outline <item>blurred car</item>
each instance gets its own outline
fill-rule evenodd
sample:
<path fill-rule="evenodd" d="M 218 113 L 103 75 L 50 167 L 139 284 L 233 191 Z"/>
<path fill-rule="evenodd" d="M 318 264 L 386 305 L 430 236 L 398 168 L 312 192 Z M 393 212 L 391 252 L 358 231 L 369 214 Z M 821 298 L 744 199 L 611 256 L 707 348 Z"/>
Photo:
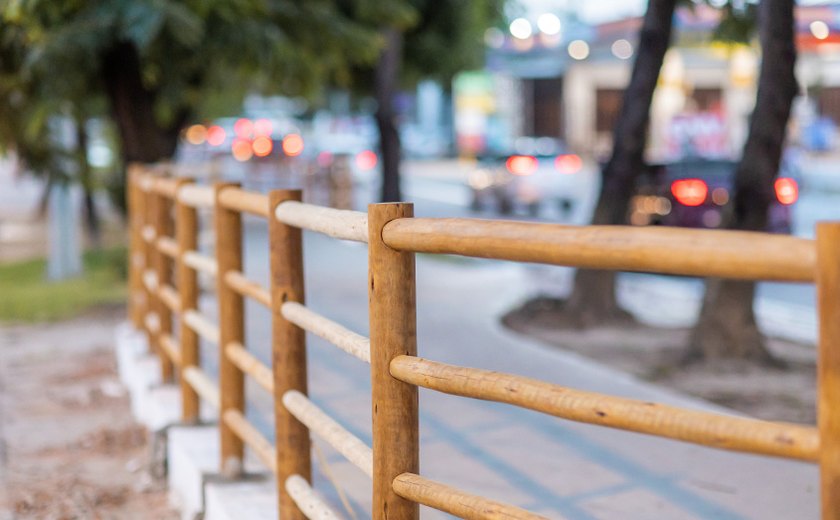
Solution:
<path fill-rule="evenodd" d="M 580 156 L 569 152 L 560 140 L 547 137 L 524 137 L 516 140 L 513 152 L 505 154 L 490 154 L 478 158 L 478 166 L 469 174 L 468 181 L 472 196 L 471 208 L 476 211 L 486 208 L 496 209 L 500 213 L 524 212 L 535 217 L 545 212 L 566 214 L 571 212 L 573 205 L 581 198 L 586 187 L 581 177 L 584 173 L 584 162 Z"/>
<path fill-rule="evenodd" d="M 652 165 L 640 183 L 638 194 L 631 199 L 630 222 L 635 225 L 662 225 L 701 228 L 718 228 L 723 220 L 723 212 L 732 195 L 734 174 L 738 163 L 730 160 L 690 157 L 673 163 Z M 774 184 L 776 199 L 770 208 L 768 231 L 780 233 L 790 233 L 792 228 L 792 206 L 797 202 L 799 194 L 798 171 L 789 163 L 783 163 L 782 169 Z"/>

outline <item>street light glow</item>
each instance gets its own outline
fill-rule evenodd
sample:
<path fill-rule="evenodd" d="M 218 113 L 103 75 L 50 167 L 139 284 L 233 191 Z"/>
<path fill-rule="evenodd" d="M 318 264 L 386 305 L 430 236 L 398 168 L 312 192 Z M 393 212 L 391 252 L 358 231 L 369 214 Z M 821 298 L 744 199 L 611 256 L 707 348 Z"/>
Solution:
<path fill-rule="evenodd" d="M 829 36 L 830 32 L 828 25 L 824 21 L 818 20 L 810 23 L 810 30 L 814 37 L 820 40 L 824 40 Z"/>
<path fill-rule="evenodd" d="M 544 34 L 552 36 L 560 34 L 561 28 L 561 21 L 554 13 L 543 13 L 538 17 L 537 25 L 540 31 Z"/>
<path fill-rule="evenodd" d="M 530 23 L 527 19 L 523 18 L 517 18 L 511 22 L 509 28 L 511 35 L 518 39 L 526 39 L 531 36 L 533 31 Z"/>
<path fill-rule="evenodd" d="M 587 58 L 590 52 L 589 46 L 585 41 L 581 40 L 575 40 L 570 42 L 568 46 L 568 53 L 570 57 L 576 60 L 583 60 Z"/>
<path fill-rule="evenodd" d="M 633 54 L 633 49 L 632 45 L 628 40 L 624 39 L 619 39 L 614 42 L 611 47 L 612 54 L 617 58 L 625 60 L 630 58 Z"/>

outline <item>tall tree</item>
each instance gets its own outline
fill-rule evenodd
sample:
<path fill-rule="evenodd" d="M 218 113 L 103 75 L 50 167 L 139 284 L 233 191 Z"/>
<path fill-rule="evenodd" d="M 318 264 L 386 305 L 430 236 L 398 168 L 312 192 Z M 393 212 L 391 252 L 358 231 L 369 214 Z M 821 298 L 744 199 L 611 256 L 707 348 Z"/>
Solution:
<path fill-rule="evenodd" d="M 459 71 L 479 65 L 483 56 L 482 36 L 485 30 L 500 16 L 502 0 L 404 0 L 385 2 L 374 0 L 359 0 L 358 6 L 354 11 L 357 18 L 378 30 L 383 43 L 377 60 L 371 67 L 359 69 L 353 83 L 356 89 L 373 95 L 377 103 L 376 120 L 380 138 L 380 150 L 382 158 L 382 180 L 380 196 L 382 201 L 397 201 L 401 199 L 400 173 L 401 145 L 394 99 L 399 89 L 412 87 L 423 78 L 437 79 L 441 84 L 449 85 L 454 75 Z"/>
<path fill-rule="evenodd" d="M 762 56 L 755 107 L 751 117 L 748 136 L 734 178 L 734 194 L 724 222 L 726 228 L 739 230 L 762 231 L 767 229 L 769 208 L 774 200 L 774 180 L 779 170 L 792 102 L 799 88 L 794 74 L 796 55 L 794 35 L 794 0 L 762 0 L 758 7 L 758 27 Z M 708 280 L 706 292 L 700 317 L 691 335 L 686 356 L 687 361 L 723 359 L 741 359 L 771 364 L 777 363 L 767 350 L 762 336 L 757 326 L 753 309 L 756 283 L 730 280 Z"/>
<path fill-rule="evenodd" d="M 674 13 L 678 0 L 649 0 L 641 28 L 630 81 L 624 92 L 621 108 L 614 130 L 612 155 L 602 171 L 602 186 L 592 221 L 594 225 L 626 224 L 629 202 L 635 190 L 635 182 L 645 167 L 644 155 L 650 118 L 650 106 L 666 52 L 670 46 Z M 626 312 L 619 308 L 615 295 L 616 273 L 581 269 L 576 273 L 573 291 L 563 310 L 563 319 L 574 326 L 586 327 L 607 321 L 624 321 L 630 319 Z"/>

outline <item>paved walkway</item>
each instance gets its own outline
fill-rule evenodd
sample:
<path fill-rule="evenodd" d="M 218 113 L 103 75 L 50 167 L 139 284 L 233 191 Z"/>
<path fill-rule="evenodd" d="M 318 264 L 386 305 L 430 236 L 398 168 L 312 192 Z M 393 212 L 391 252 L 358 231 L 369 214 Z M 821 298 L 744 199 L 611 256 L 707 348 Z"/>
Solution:
<path fill-rule="evenodd" d="M 578 424 L 507 406 L 421 391 L 421 472 L 426 476 L 490 497 L 502 500 L 557 518 L 576 519 L 805 519 L 818 517 L 818 472 L 814 465 L 719 451 L 642 435 Z M 557 351 L 502 329 L 497 317 L 526 295 L 532 284 L 522 266 L 506 263 L 418 256 L 418 338 L 420 355 L 435 360 L 520 374 L 576 388 L 729 413 L 715 406 L 658 388 L 570 353 Z M 367 333 L 366 247 L 307 234 L 305 248 L 308 305 L 359 332 Z M 363 440 L 370 442 L 370 391 L 368 367 L 316 338 L 310 338 L 310 389 L 313 399 Z M 326 447 L 331 468 L 345 487 L 359 518 L 369 516 L 369 479 Z M 267 313 L 254 304 L 248 308 L 248 346 L 263 359 L 268 357 L 269 322 Z M 265 282 L 267 261 L 264 232 L 250 230 L 247 267 L 250 276 Z M 252 392 L 257 410 L 268 411 L 257 387 Z M 267 414 L 256 412 L 255 417 L 267 431 L 272 423 Z M 335 501 L 329 482 L 315 482 Z M 435 512 L 424 509 L 424 517 L 437 517 Z"/>

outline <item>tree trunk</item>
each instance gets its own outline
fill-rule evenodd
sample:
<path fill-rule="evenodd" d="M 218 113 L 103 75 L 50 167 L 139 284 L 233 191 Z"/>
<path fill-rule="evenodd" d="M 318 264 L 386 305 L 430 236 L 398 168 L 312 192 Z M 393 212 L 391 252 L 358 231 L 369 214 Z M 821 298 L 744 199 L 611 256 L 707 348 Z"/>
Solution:
<path fill-rule="evenodd" d="M 101 241 L 101 222 L 95 202 L 93 180 L 91 176 L 91 169 L 87 159 L 87 152 L 88 138 L 85 126 L 85 120 L 79 116 L 76 120 L 77 148 L 77 161 L 79 172 L 79 181 L 83 190 L 83 211 L 85 228 L 87 232 L 90 242 L 95 248 L 99 248 Z"/>
<path fill-rule="evenodd" d="M 381 54 L 375 70 L 375 98 L 377 102 L 376 120 L 380 136 L 380 147 L 382 171 L 381 202 L 395 202 L 401 200 L 400 174 L 400 166 L 401 146 L 394 107 L 394 101 L 401 64 L 403 36 L 397 28 L 389 28 L 384 33 L 386 45 Z"/>
<path fill-rule="evenodd" d="M 792 102 L 798 90 L 794 72 L 796 53 L 794 38 L 794 0 L 762 0 L 758 9 L 758 29 L 763 54 L 755 107 L 751 117 L 748 137 L 734 177 L 734 197 L 725 220 L 726 227 L 731 229 L 765 231 L 768 223 L 768 210 L 775 197 L 774 180 L 779 170 Z M 726 280 L 709 280 L 700 317 L 690 338 L 685 361 L 725 359 L 741 359 L 766 363 L 776 363 L 767 350 L 756 323 L 753 308 L 755 283 Z"/>
<path fill-rule="evenodd" d="M 624 93 L 621 110 L 614 130 L 612 154 L 602 173 L 603 182 L 592 223 L 598 225 L 614 225 L 626 223 L 629 203 L 635 188 L 635 182 L 645 167 L 644 157 L 650 116 L 650 106 L 665 54 L 671 42 L 672 24 L 676 0 L 650 0 L 640 33 L 639 41 L 630 81 Z M 618 307 L 615 294 L 616 273 L 609 271 L 594 271 L 581 269 L 576 274 L 573 292 L 565 308 L 569 321 L 582 328 L 607 321 L 626 321 L 630 319 L 629 315 Z"/>
<path fill-rule="evenodd" d="M 184 110 L 168 127 L 161 126 L 156 120 L 154 109 L 157 92 L 146 87 L 143 82 L 139 55 L 134 45 L 128 42 L 121 42 L 116 44 L 104 55 L 102 63 L 102 76 L 113 119 L 116 123 L 121 143 L 123 166 L 133 162 L 152 163 L 171 158 L 175 153 L 181 128 L 187 119 L 189 114 Z M 116 195 L 115 202 L 120 209 L 125 211 L 125 168 L 119 168 L 118 175 L 112 190 L 112 195 Z"/>

